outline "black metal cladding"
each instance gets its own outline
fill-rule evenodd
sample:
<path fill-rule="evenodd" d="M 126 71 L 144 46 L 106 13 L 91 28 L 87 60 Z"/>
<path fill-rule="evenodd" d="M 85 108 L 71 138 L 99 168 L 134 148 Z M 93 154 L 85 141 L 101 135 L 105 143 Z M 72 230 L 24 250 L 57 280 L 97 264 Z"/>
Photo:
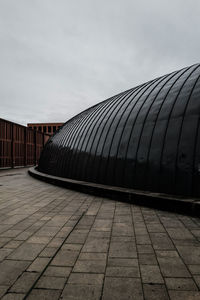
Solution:
<path fill-rule="evenodd" d="M 200 164 L 200 131 L 199 127 L 200 111 L 200 65 L 198 64 L 172 73 L 146 83 L 110 98 L 92 107 L 71 119 L 48 141 L 42 153 L 39 163 L 39 171 L 57 176 L 104 184 L 158 192 L 188 196 L 200 196 L 200 178 L 199 174 Z"/>

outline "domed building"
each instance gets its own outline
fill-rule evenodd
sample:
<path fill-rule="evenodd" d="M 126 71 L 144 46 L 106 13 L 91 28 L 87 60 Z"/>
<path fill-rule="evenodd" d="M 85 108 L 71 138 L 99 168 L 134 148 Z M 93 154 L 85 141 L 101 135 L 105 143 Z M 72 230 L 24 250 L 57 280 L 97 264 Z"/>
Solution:
<path fill-rule="evenodd" d="M 153 80 L 112 97 L 84 111 L 65 123 L 57 133 L 51 137 L 45 146 L 40 158 L 38 169 L 41 172 L 56 176 L 107 185 L 168 194 L 196 197 L 200 197 L 200 131 L 199 127 L 200 119 L 200 65 L 196 64 Z"/>

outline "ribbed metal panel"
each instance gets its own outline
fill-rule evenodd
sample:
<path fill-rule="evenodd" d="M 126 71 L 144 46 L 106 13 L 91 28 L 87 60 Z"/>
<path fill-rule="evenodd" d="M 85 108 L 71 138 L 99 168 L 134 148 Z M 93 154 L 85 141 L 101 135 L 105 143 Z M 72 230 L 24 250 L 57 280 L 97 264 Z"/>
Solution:
<path fill-rule="evenodd" d="M 199 128 L 200 106 L 200 65 L 196 64 L 156 79 L 114 96 L 92 107 L 71 119 L 48 141 L 42 153 L 39 163 L 39 171 L 53 175 L 104 184 L 158 192 L 188 196 L 200 196 L 200 172 L 200 132 Z"/>

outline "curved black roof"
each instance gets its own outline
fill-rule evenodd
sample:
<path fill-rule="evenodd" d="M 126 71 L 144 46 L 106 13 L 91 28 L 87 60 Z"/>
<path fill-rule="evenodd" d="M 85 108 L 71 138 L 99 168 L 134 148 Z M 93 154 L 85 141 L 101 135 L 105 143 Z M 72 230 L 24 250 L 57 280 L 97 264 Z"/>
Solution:
<path fill-rule="evenodd" d="M 109 185 L 119 186 L 151 191 L 190 196 L 200 196 L 200 132 L 199 128 L 200 110 L 200 65 L 196 64 L 148 82 L 112 97 L 86 110 L 65 123 L 61 129 L 48 141 L 41 155 L 39 163 L 39 171 L 53 175 Z"/>

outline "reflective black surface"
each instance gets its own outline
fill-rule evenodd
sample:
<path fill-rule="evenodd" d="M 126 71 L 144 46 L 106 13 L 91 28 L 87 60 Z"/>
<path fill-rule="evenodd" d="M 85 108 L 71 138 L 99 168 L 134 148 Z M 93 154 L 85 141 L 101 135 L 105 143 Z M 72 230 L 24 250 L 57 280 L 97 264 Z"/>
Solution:
<path fill-rule="evenodd" d="M 41 155 L 39 163 L 39 171 L 53 175 L 104 184 L 158 192 L 188 196 L 200 196 L 200 132 L 199 128 L 200 106 L 200 65 L 196 64 L 156 79 L 112 97 L 94 106 L 71 119 L 48 141 Z"/>

